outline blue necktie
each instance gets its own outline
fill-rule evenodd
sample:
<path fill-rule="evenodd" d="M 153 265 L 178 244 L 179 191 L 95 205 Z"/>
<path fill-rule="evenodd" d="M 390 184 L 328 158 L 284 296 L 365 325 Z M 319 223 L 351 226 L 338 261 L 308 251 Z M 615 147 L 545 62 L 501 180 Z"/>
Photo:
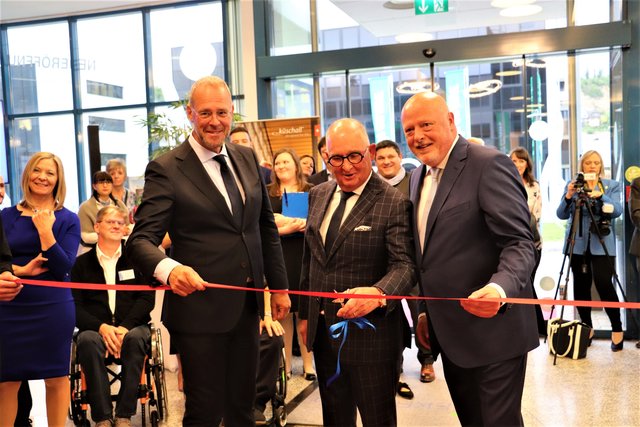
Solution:
<path fill-rule="evenodd" d="M 235 180 L 224 155 L 218 155 L 213 158 L 220 164 L 221 175 L 229 198 L 231 203 L 232 211 L 232 215 L 238 227 L 242 226 L 243 208 L 243 203 L 241 195 Z"/>

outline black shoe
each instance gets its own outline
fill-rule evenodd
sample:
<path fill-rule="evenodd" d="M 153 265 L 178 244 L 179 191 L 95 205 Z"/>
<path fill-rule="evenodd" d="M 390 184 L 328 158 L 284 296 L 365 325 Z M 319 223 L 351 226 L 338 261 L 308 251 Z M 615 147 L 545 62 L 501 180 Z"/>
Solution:
<path fill-rule="evenodd" d="M 621 340 L 618 344 L 611 342 L 611 351 L 613 352 L 617 352 L 623 350 L 624 340 Z"/>
<path fill-rule="evenodd" d="M 316 379 L 317 378 L 315 373 L 306 373 L 305 371 L 304 375 L 303 375 L 305 380 L 310 381 L 315 381 Z"/>
<path fill-rule="evenodd" d="M 402 382 L 398 382 L 397 389 L 397 394 L 402 397 L 406 399 L 413 399 L 414 395 L 414 394 L 407 383 Z"/>

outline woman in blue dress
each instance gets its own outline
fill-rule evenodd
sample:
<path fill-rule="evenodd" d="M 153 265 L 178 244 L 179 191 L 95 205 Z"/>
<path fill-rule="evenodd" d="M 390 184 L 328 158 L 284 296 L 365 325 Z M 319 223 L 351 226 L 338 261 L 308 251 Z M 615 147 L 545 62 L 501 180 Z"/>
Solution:
<path fill-rule="evenodd" d="M 49 426 L 65 426 L 70 397 L 68 376 L 70 357 L 70 347 L 75 321 L 75 309 L 70 289 L 25 285 L 21 291 L 12 301 L 0 302 L 0 426 L 13 425 L 17 408 L 17 393 L 22 380 L 45 379 L 47 416 Z M 12 266 L 15 276 L 34 280 L 69 281 L 69 273 L 74 263 L 80 239 L 80 224 L 76 214 L 63 207 L 66 191 L 62 161 L 52 153 L 40 152 L 33 155 L 26 165 L 21 182 L 24 199 L 17 205 L 0 212 L 5 234 L 13 256 Z"/>

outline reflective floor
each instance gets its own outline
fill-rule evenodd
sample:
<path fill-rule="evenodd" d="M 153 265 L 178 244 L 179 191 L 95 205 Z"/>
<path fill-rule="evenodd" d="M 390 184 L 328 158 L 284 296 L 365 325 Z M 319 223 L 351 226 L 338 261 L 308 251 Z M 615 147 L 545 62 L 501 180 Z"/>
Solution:
<path fill-rule="evenodd" d="M 523 402 L 523 416 L 526 426 L 640 426 L 640 349 L 635 348 L 635 341 L 625 341 L 625 350 L 615 353 L 610 351 L 608 340 L 594 340 L 586 359 L 580 360 L 558 359 L 555 366 L 545 343 L 530 353 Z M 416 395 L 412 401 L 397 397 L 399 426 L 448 426 L 459 425 L 444 381 L 440 361 L 435 364 L 437 379 L 432 384 L 419 383 L 419 365 L 415 358 L 415 349 L 406 349 L 403 380 L 408 383 Z M 322 418 L 319 394 L 316 385 L 303 379 L 300 359 L 294 360 L 294 376 L 289 382 L 287 401 L 289 412 L 288 425 L 315 426 L 322 424 Z M 169 417 L 160 425 L 169 426 L 180 426 L 184 402 L 183 394 L 178 391 L 176 373 L 167 372 L 166 377 L 169 393 Z M 41 382 L 33 382 L 32 387 L 35 405 L 32 413 L 35 427 L 46 427 L 44 403 L 44 387 Z M 137 426 L 142 425 L 138 414 L 132 423 Z M 66 426 L 74 425 L 69 421 Z"/>

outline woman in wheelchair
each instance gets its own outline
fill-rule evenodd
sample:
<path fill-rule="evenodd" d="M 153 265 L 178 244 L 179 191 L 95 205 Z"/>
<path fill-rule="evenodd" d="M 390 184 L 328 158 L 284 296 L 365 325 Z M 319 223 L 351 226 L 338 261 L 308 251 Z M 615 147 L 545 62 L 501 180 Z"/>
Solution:
<path fill-rule="evenodd" d="M 98 427 L 109 427 L 113 425 L 113 412 L 109 379 L 105 359 L 119 359 L 122 365 L 121 382 L 115 410 L 115 426 L 129 426 L 131 417 L 136 413 L 138 390 L 141 374 L 150 343 L 150 313 L 154 305 L 154 291 L 133 292 L 109 290 L 105 291 L 73 290 L 76 312 L 76 321 L 79 332 L 77 336 L 77 359 L 80 363 L 87 383 L 88 399 L 91 409 L 91 417 Z M 135 283 L 136 279 L 132 267 L 123 255 L 123 238 L 126 222 L 126 212 L 117 206 L 107 206 L 98 212 L 94 227 L 98 235 L 97 246 L 79 257 L 71 272 L 72 282 L 118 284 Z"/>

